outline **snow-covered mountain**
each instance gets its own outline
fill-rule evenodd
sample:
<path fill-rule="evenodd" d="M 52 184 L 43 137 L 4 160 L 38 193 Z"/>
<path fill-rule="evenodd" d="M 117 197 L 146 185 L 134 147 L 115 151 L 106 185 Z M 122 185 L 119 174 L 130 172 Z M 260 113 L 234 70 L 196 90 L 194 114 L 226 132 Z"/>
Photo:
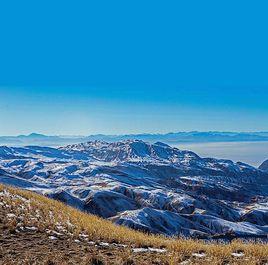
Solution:
<path fill-rule="evenodd" d="M 112 143 L 97 141 L 70 145 L 58 148 L 34 146 L 20 147 L 0 147 L 0 182 L 39 192 L 91 213 L 107 218 L 116 223 L 145 231 L 170 235 L 181 235 L 206 238 L 214 235 L 221 236 L 267 237 L 268 231 L 268 172 L 261 170 L 240 162 L 235 163 L 229 160 L 224 160 L 209 158 L 202 158 L 190 151 L 180 150 L 159 142 L 152 144 L 146 143 L 140 140 L 128 140 Z"/>

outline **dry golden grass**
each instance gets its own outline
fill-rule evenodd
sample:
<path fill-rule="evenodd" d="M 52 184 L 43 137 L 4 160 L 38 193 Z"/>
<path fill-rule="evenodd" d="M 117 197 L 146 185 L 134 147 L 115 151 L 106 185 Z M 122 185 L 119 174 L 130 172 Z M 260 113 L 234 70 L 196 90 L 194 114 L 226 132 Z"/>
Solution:
<path fill-rule="evenodd" d="M 32 226 L 37 227 L 39 231 L 45 231 L 48 229 L 57 231 L 58 226 L 63 226 L 70 236 L 75 238 L 82 234 L 87 234 L 90 240 L 126 244 L 133 247 L 146 247 L 165 248 L 168 250 L 164 258 L 166 264 L 178 264 L 183 261 L 190 259 L 194 264 L 195 258 L 191 255 L 194 253 L 206 253 L 205 259 L 199 258 L 196 264 L 204 264 L 208 262 L 212 264 L 268 264 L 268 248 L 267 244 L 261 243 L 244 243 L 238 240 L 232 242 L 228 244 L 206 243 L 202 241 L 181 239 L 175 239 L 166 238 L 162 236 L 150 235 L 121 226 L 116 226 L 111 222 L 89 214 L 84 213 L 55 200 L 52 200 L 44 196 L 31 192 L 0 185 L 0 192 L 6 191 L 14 195 L 12 198 L 5 197 L 5 203 L 16 216 L 23 216 L 20 221 L 12 219 L 9 222 L 9 229 L 16 229 L 19 221 L 25 226 Z M 244 253 L 244 257 L 234 257 L 232 253 Z"/>

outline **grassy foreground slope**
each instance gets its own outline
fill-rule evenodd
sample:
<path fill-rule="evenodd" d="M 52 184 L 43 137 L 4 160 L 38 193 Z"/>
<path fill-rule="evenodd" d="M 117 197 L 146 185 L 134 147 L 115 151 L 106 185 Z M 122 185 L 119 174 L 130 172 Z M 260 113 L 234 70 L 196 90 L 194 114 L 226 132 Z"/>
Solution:
<path fill-rule="evenodd" d="M 234 241 L 229 244 L 207 244 L 201 241 L 181 239 L 170 239 L 159 236 L 149 235 L 120 226 L 92 215 L 81 212 L 62 203 L 31 192 L 0 185 L 0 264 L 121 264 L 205 264 L 209 262 L 213 264 L 268 264 L 268 245 L 260 243 L 243 243 L 239 241 Z"/>

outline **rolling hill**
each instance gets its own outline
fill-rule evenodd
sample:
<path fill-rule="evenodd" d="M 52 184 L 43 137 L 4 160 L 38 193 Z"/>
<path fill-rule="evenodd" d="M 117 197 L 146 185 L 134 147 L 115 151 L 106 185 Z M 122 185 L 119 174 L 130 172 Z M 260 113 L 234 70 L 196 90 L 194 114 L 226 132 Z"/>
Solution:
<path fill-rule="evenodd" d="M 211 158 L 202 158 L 193 152 L 174 148 L 160 142 L 152 144 L 137 140 L 129 140 L 111 143 L 98 141 L 76 144 L 56 148 L 35 146 L 21 147 L 0 147 L 0 183 L 11 185 L 37 192 L 66 203 L 81 210 L 109 220 L 117 224 L 146 232 L 168 236 L 180 236 L 204 239 L 223 238 L 227 240 L 234 238 L 267 238 L 268 228 L 268 173 L 243 163 Z"/>
<path fill-rule="evenodd" d="M 94 265 L 99 264 L 161 264 L 165 265 L 184 264 L 220 264 L 266 264 L 268 260 L 267 245 L 260 243 L 244 243 L 236 240 L 229 244 L 217 242 L 209 243 L 187 239 L 170 239 L 160 236 L 155 236 L 141 233 L 122 226 L 117 226 L 109 221 L 79 211 L 64 204 L 32 192 L 16 189 L 0 185 L 0 264 L 39 264 L 43 265 L 90 264 Z"/>

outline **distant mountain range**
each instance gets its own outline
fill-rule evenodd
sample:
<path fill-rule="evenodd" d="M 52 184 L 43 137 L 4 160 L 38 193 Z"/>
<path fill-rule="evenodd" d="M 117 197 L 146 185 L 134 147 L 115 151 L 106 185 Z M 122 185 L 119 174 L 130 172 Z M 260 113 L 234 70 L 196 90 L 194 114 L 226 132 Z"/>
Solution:
<path fill-rule="evenodd" d="M 109 142 L 113 142 L 125 140 L 131 140 L 136 139 L 153 143 L 159 141 L 171 144 L 174 143 L 188 143 L 211 142 L 232 142 L 255 141 L 268 141 L 268 132 L 223 132 L 215 131 L 203 132 L 194 131 L 190 132 L 181 132 L 162 134 L 150 134 L 146 133 L 142 134 L 109 135 L 100 134 L 85 136 L 50 136 L 41 134 L 33 133 L 28 135 L 8 136 L 0 136 L 0 145 L 15 146 L 35 145 L 44 146 L 59 146 L 69 144 L 75 144 L 77 143 L 98 140 Z"/>
<path fill-rule="evenodd" d="M 69 144 L 74 144 L 78 143 L 98 140 L 102 141 L 111 142 L 136 139 L 153 143 L 158 141 L 165 142 L 170 144 L 175 143 L 185 143 L 220 142 L 238 142 L 261 141 L 268 141 L 268 132 L 216 132 L 218 131 L 204 132 L 193 131 L 191 132 L 181 132 L 162 134 L 151 134 L 147 133 L 141 134 L 108 135 L 102 134 L 98 134 L 86 136 L 50 136 L 36 133 L 32 133 L 28 135 L 8 136 L 0 136 L 0 145 L 15 146 L 35 145 L 44 146 L 57 146 Z"/>

